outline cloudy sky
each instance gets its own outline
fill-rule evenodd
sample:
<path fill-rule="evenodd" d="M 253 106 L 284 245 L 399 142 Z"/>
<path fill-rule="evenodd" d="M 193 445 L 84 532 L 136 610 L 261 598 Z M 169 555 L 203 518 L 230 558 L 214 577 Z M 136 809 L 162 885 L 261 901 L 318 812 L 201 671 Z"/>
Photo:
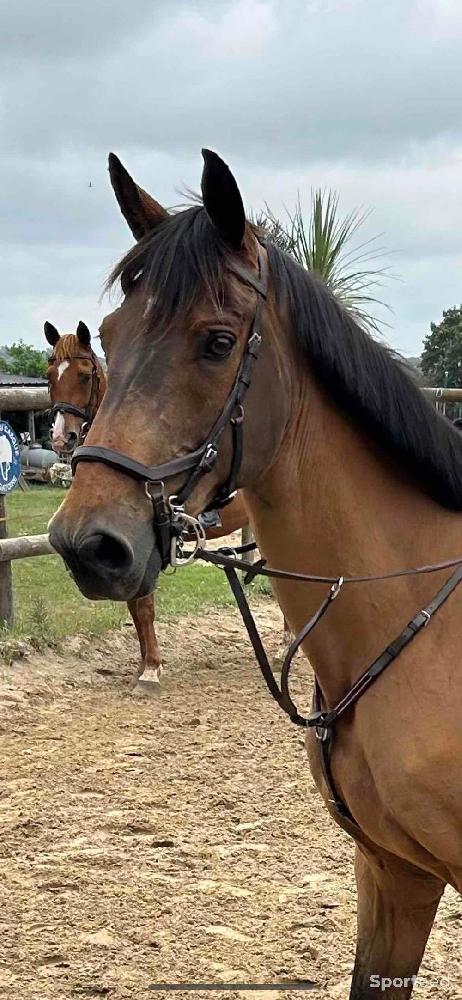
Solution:
<path fill-rule="evenodd" d="M 298 191 L 306 198 L 312 185 L 335 187 L 345 212 L 361 205 L 374 208 L 364 235 L 379 234 L 395 278 L 381 292 L 394 311 L 386 338 L 406 354 L 417 354 L 431 320 L 439 320 L 443 308 L 462 302 L 462 0 L 251 0 L 81 0 L 74 4 L 53 0 L 0 0 L 0 199 L 0 344 L 20 338 L 41 346 L 46 318 L 67 333 L 83 318 L 95 331 L 108 305 L 99 301 L 102 283 L 111 265 L 132 241 L 108 185 L 106 152 L 116 150 L 138 181 L 168 206 L 178 202 L 178 188 L 198 188 L 201 168 L 200 148 L 205 145 L 221 153 L 235 172 L 248 208 L 256 211 L 266 200 L 277 214 L 294 205 Z"/>

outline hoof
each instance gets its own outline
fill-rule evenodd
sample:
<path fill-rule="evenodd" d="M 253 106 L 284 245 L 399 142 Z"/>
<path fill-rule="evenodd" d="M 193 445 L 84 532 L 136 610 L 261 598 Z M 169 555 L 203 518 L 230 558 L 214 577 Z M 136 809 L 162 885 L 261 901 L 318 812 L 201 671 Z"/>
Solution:
<path fill-rule="evenodd" d="M 137 680 L 136 688 L 148 692 L 153 693 L 160 690 L 160 680 L 162 672 L 162 666 L 155 668 L 146 668 Z"/>

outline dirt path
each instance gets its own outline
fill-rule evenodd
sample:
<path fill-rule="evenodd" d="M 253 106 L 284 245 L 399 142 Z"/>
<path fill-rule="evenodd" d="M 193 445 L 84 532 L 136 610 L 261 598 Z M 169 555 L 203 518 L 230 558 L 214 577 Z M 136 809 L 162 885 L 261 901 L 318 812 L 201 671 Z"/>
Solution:
<path fill-rule="evenodd" d="M 131 630 L 89 643 L 74 639 L 65 656 L 35 657 L 4 670 L 0 686 L 1 766 L 2 783 L 0 861 L 0 994 L 11 1000 L 63 1000 L 105 997 L 116 1000 L 150 997 L 149 983 L 171 981 L 280 981 L 279 997 L 300 995 L 284 990 L 284 980 L 308 979 L 320 988 L 315 997 L 346 998 L 353 957 L 355 900 L 351 842 L 333 825 L 320 803 L 307 768 L 301 735 L 282 717 L 265 692 L 235 614 L 225 611 L 202 618 L 165 623 L 159 630 L 168 665 L 162 694 L 154 699 L 132 694 L 130 687 L 137 647 Z M 422 970 L 420 997 L 462 998 L 462 902 L 451 891 L 444 899 Z M 260 605 L 259 618 L 271 650 L 277 648 L 280 618 L 269 601 Z M 300 671 L 299 690 L 307 691 L 307 678 Z"/>

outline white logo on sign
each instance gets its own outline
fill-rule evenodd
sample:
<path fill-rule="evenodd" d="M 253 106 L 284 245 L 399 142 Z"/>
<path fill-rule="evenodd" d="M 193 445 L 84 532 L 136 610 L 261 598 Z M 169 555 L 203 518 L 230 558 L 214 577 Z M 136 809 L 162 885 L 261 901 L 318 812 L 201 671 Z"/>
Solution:
<path fill-rule="evenodd" d="M 13 455 L 11 443 L 5 435 L 1 435 L 0 438 L 0 475 L 3 482 L 7 482 L 9 476 L 11 465 L 13 461 Z"/>

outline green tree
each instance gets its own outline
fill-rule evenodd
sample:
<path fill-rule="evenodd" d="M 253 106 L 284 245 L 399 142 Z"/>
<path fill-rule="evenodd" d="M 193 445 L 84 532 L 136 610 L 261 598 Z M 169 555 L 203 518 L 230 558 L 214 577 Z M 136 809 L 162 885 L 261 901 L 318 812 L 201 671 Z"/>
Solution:
<path fill-rule="evenodd" d="M 437 387 L 457 387 L 462 386 L 462 306 L 451 308 L 443 311 L 443 319 L 439 324 L 431 323 L 431 330 L 424 340 L 424 348 L 421 359 L 421 369 L 428 382 Z"/>
<path fill-rule="evenodd" d="M 5 348 L 6 357 L 2 359 L 1 367 L 4 372 L 19 375 L 41 377 L 45 376 L 47 365 L 47 352 L 36 349 L 20 340 Z"/>
<path fill-rule="evenodd" d="M 385 305 L 373 292 L 380 286 L 388 268 L 378 267 L 377 262 L 384 252 L 377 245 L 377 237 L 364 241 L 357 241 L 358 233 L 370 214 L 356 209 L 342 217 L 339 211 L 339 199 L 336 192 L 317 189 L 311 192 L 310 210 L 305 222 L 305 214 L 299 197 L 293 216 L 289 212 L 287 226 L 276 218 L 269 207 L 257 217 L 256 222 L 267 231 L 270 239 L 286 252 L 295 258 L 300 265 L 318 274 L 364 327 L 378 331 L 382 323 L 371 313 L 371 308 L 377 305 Z"/>

